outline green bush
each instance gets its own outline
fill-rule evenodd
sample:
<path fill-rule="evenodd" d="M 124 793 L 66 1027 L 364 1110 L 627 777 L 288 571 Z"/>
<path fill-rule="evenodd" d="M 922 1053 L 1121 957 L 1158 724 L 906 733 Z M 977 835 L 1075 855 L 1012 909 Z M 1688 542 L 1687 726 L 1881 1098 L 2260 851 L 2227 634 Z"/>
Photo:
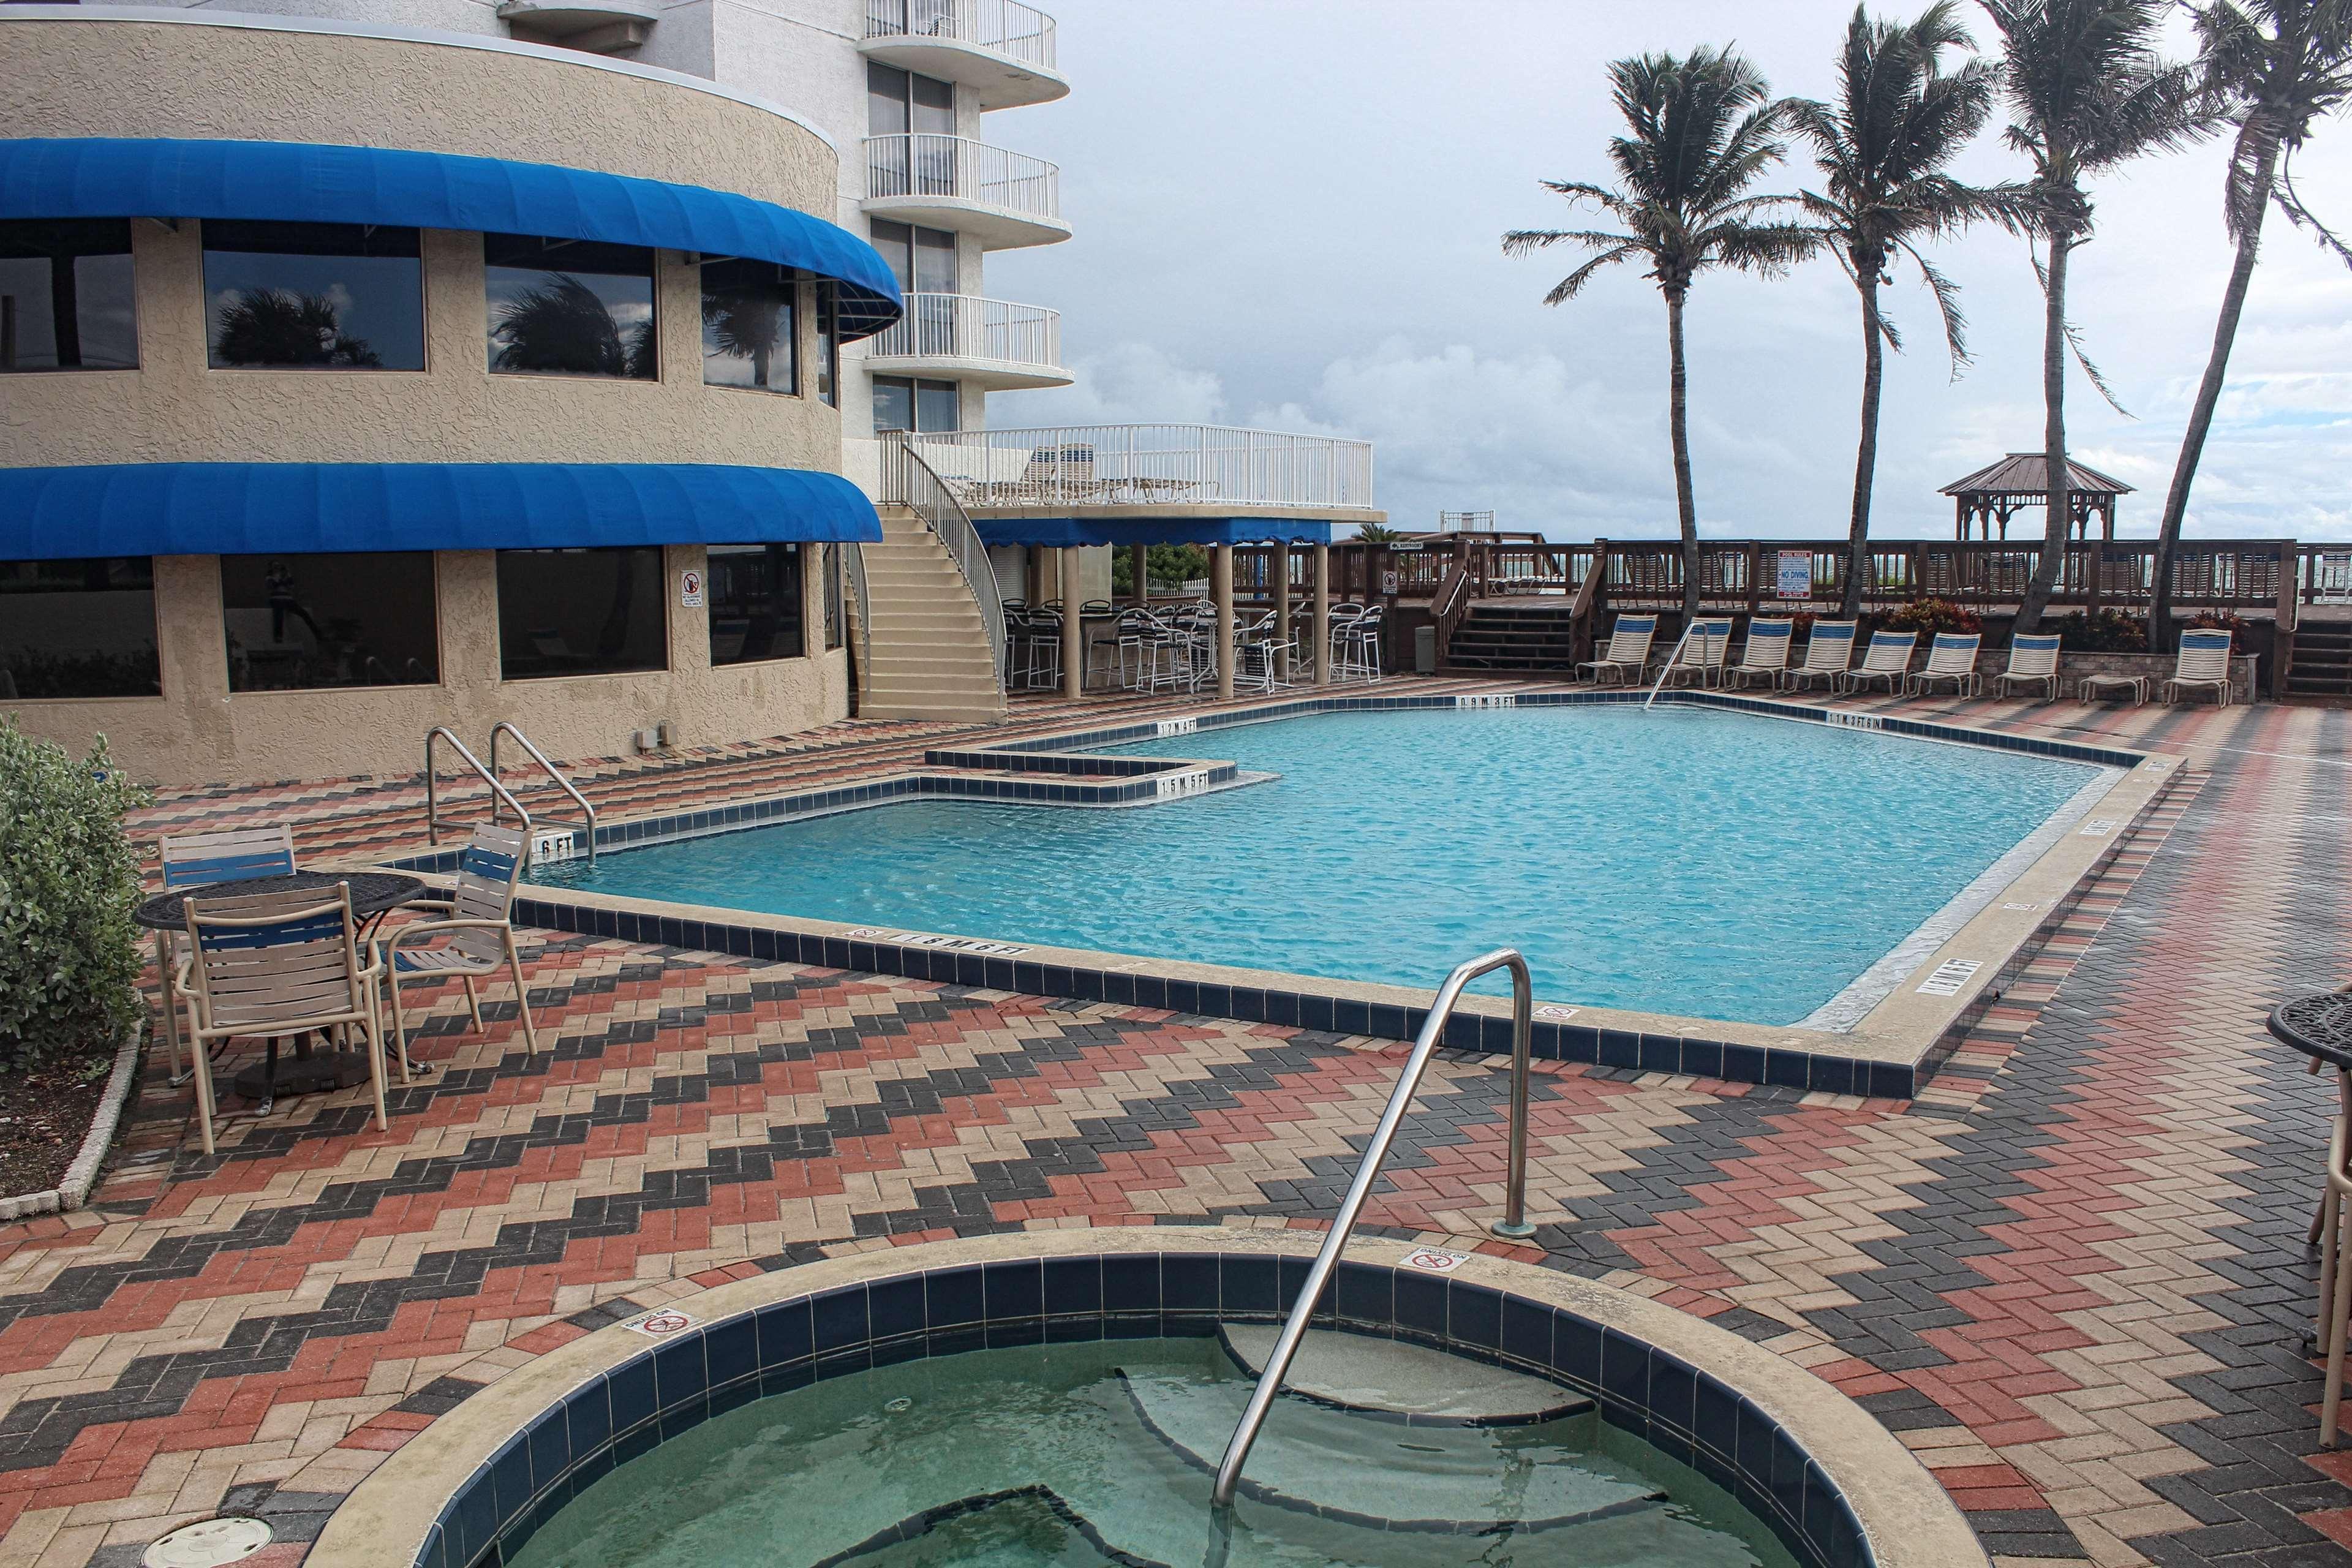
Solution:
<path fill-rule="evenodd" d="M 115 1034 L 136 1012 L 133 990 L 142 968 L 140 932 L 130 917 L 142 888 L 137 856 L 122 827 L 124 816 L 150 797 L 111 765 L 103 738 L 79 762 L 62 747 L 22 735 L 11 718 L 0 715 L 0 1070 L 19 1070 L 62 1057 L 110 1055 Z"/>
<path fill-rule="evenodd" d="M 2059 634 L 2063 650 L 2099 653 L 2137 653 L 2147 651 L 2147 626 L 2144 619 L 2113 609 L 2102 609 L 2095 613 L 2074 612 L 2047 620 L 2042 629 Z"/>
<path fill-rule="evenodd" d="M 1936 634 L 1981 634 L 1982 617 L 1977 613 L 1948 600 L 1931 597 L 1907 603 L 1885 615 L 1879 623 L 1881 629 L 1918 632 L 1923 639 L 1931 639 Z"/>

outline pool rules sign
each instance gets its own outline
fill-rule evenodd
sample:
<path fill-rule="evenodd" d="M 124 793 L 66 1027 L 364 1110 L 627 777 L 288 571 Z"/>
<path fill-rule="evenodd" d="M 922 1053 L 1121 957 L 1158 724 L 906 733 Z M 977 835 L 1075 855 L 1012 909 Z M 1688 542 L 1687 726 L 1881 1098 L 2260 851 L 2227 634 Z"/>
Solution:
<path fill-rule="evenodd" d="M 1811 551 L 1784 551 L 1777 552 L 1777 598 L 1787 600 L 1800 600 L 1811 598 L 1812 590 L 1812 556 Z"/>
<path fill-rule="evenodd" d="M 703 608 L 705 602 L 703 572 L 696 569 L 688 569 L 682 572 L 679 578 L 679 607 L 689 609 Z"/>

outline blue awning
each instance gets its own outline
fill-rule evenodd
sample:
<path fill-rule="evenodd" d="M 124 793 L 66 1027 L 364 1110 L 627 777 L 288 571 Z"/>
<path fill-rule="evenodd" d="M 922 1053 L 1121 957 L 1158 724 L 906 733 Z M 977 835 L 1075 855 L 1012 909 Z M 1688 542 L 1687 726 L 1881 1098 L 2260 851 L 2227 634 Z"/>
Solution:
<path fill-rule="evenodd" d="M 855 485 L 835 473 L 714 465 L 603 464 L 164 464 L 0 468 L 0 560 L 185 554 L 293 553 L 880 540 L 874 506 Z"/>
<path fill-rule="evenodd" d="M 1156 518 L 989 517 L 974 519 L 974 526 L 983 542 L 992 545 L 1025 545 L 1063 546 L 1156 544 L 1329 543 L 1335 525 L 1331 521 L 1258 516 L 1205 517 L 1174 515 Z"/>
<path fill-rule="evenodd" d="M 835 224 L 776 204 L 698 186 L 541 163 L 415 151 L 295 142 L 162 139 L 25 139 L 0 141 L 0 219 L 110 217 L 208 218 L 365 224 L 537 236 L 656 247 L 785 264 L 838 282 L 841 335 L 850 340 L 880 331 L 902 314 L 901 292 L 886 262 L 872 247 Z"/>

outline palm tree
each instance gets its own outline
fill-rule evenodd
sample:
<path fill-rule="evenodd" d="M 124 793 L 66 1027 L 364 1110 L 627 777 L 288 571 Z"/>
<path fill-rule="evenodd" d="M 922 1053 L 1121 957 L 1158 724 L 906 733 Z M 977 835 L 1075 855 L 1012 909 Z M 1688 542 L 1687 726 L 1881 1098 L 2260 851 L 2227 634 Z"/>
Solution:
<path fill-rule="evenodd" d="M 1386 524 L 1360 524 L 1357 538 L 1359 542 L 1366 543 L 1391 543 L 1404 537 L 1402 531 Z"/>
<path fill-rule="evenodd" d="M 591 289 L 572 276 L 557 272 L 500 307 L 492 337 L 500 342 L 494 367 L 505 371 L 546 372 L 620 376 L 631 374 L 631 351 L 605 303 Z"/>
<path fill-rule="evenodd" d="M 2224 117 L 2236 127 L 2222 214 L 2237 251 L 2222 300 L 2209 362 L 2191 410 L 2163 512 L 2152 568 L 2154 579 L 2149 632 L 2151 651 L 2170 652 L 2176 633 L 2171 621 L 2172 566 L 2193 480 L 2211 425 L 2257 257 L 2263 220 L 2273 201 L 2297 226 L 2310 226 L 2338 257 L 2352 264 L 2352 252 L 2295 197 L 2289 164 L 2319 118 L 2352 99 L 2352 0 L 2215 0 L 2195 12 L 2202 46 L 2199 64 L 2208 89 L 2227 105 Z"/>
<path fill-rule="evenodd" d="M 366 340 L 351 337 L 341 331 L 337 305 L 327 297 L 271 288 L 241 289 L 219 307 L 215 354 L 222 363 L 253 365 L 378 368 L 383 361 Z"/>
<path fill-rule="evenodd" d="M 1730 49 L 1701 47 L 1684 58 L 1658 53 L 1616 61 L 1610 68 L 1614 100 L 1631 133 L 1611 139 L 1608 152 L 1620 183 L 1614 187 L 1573 181 L 1544 181 L 1543 186 L 1577 203 L 1590 202 L 1623 226 L 1621 230 L 1516 230 L 1504 237 L 1505 254 L 1516 256 L 1565 242 L 1595 253 L 1549 292 L 1544 303 L 1556 306 L 1573 298 L 1601 270 L 1621 261 L 1643 261 L 1667 304 L 1670 435 L 1681 532 L 1685 617 L 1696 615 L 1699 591 L 1696 509 L 1687 438 L 1684 312 L 1691 283 L 1700 272 L 1723 266 L 1770 276 L 1802 257 L 1814 244 L 1811 229 L 1790 222 L 1756 221 L 1790 198 L 1748 194 L 1757 181 L 1786 154 L 1778 134 L 1782 114 L 1755 67 Z"/>
<path fill-rule="evenodd" d="M 1859 5 L 1850 21 L 1839 65 L 1838 101 L 1791 100 L 1786 105 L 1790 130 L 1811 145 L 1826 189 L 1800 195 L 1803 210 L 1819 226 L 1822 243 L 1837 256 L 1860 293 L 1864 358 L 1859 442 L 1850 521 L 1850 556 L 1842 614 L 1857 615 L 1868 569 L 1867 551 L 1885 348 L 1902 349 L 1900 337 L 1880 309 L 1879 291 L 1901 255 L 1916 262 L 1937 304 L 1955 376 L 1968 359 L 1956 286 L 1920 254 L 1919 243 L 1949 236 L 1983 218 L 2017 227 L 2026 211 L 2021 186 L 1979 188 L 1961 183 L 1945 171 L 1990 117 L 1997 76 L 1990 63 L 1970 59 L 1948 75 L 1941 67 L 1944 51 L 1974 49 L 1952 0 L 1937 0 L 1908 26 L 1873 18 Z"/>
<path fill-rule="evenodd" d="M 777 293 L 770 288 L 742 288 L 705 294 L 701 310 L 708 341 L 727 357 L 750 360 L 752 387 L 769 388 L 772 362 L 780 351 L 789 355 L 790 348 L 781 329 L 783 317 Z"/>
<path fill-rule="evenodd" d="M 2002 90 L 2012 112 L 2004 140 L 2032 161 L 2030 191 L 2045 256 L 2036 260 L 2045 297 L 2043 376 L 2047 512 L 2044 542 L 2014 624 L 2020 633 L 2035 630 L 2054 588 L 2072 530 L 2063 405 L 2065 360 L 2072 351 L 2104 397 L 2107 392 L 2095 366 L 2079 351 L 2065 309 L 2069 256 L 2092 236 L 2094 210 L 2082 182 L 2144 154 L 2184 145 L 2209 122 L 2191 68 L 2160 60 L 2152 47 L 2168 0 L 1979 0 L 2003 36 Z"/>

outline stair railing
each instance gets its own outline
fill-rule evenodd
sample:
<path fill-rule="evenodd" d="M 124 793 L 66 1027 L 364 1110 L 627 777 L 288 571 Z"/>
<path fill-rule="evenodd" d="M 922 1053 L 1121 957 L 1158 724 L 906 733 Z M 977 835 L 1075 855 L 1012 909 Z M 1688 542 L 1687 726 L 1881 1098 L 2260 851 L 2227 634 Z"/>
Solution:
<path fill-rule="evenodd" d="M 944 546 L 962 574 L 981 615 L 999 690 L 1005 687 L 1005 629 L 1002 596 L 985 545 L 960 500 L 927 460 L 915 451 L 906 432 L 888 432 L 882 438 L 882 500 L 912 509 Z"/>
<path fill-rule="evenodd" d="M 464 821 L 444 817 L 438 811 L 435 749 L 436 742 L 446 742 L 467 766 L 488 784 L 494 795 L 492 821 L 497 821 L 497 805 L 502 802 L 517 815 L 528 845 L 532 832 L 532 818 L 518 799 L 502 784 L 494 771 L 480 761 L 447 726 L 434 726 L 426 735 L 425 769 L 427 800 L 427 844 L 437 846 L 440 829 L 468 826 Z"/>
<path fill-rule="evenodd" d="M 530 760 L 575 805 L 580 814 L 577 821 L 568 822 L 548 818 L 553 826 L 570 827 L 584 837 L 588 860 L 593 868 L 595 860 L 597 836 L 597 812 L 584 795 L 516 725 L 502 720 L 491 729 L 489 769 L 494 778 L 503 776 L 499 757 L 500 736 L 510 736 Z M 497 802 L 493 801 L 492 822 L 497 821 Z M 500 791 L 509 800 L 516 797 Z"/>
<path fill-rule="evenodd" d="M 1387 1106 L 1247 1405 L 1219 1464 L 1212 1500 L 1217 1510 L 1229 1510 L 1244 1466 L 1371 1189 L 1431 1058 L 1439 1046 L 1460 994 L 1469 982 L 1494 970 L 1507 968 L 1514 984 L 1512 1079 L 1508 1155 L 1504 1218 L 1489 1227 L 1496 1236 L 1518 1241 L 1535 1233 L 1524 1212 L 1527 1158 L 1528 1077 L 1531 1057 L 1531 987 L 1528 965 L 1517 950 L 1501 949 L 1458 965 L 1440 986 Z"/>

